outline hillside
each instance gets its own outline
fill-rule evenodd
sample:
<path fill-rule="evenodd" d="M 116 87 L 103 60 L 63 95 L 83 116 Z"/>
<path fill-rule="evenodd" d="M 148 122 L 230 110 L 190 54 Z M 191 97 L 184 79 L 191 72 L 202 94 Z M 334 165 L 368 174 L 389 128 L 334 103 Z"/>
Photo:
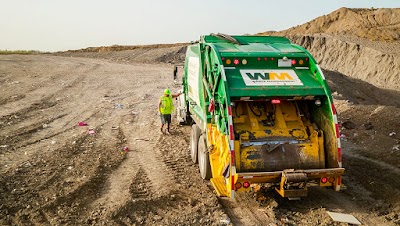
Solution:
<path fill-rule="evenodd" d="M 331 13 L 317 18 L 309 22 L 283 31 L 275 32 L 265 32 L 257 34 L 259 35 L 273 35 L 286 36 L 293 42 L 302 46 L 311 52 L 316 59 L 323 68 L 341 73 L 356 79 L 360 79 L 377 87 L 396 90 L 400 90 L 400 9 L 355 9 L 341 8 Z"/>
<path fill-rule="evenodd" d="M 305 35 L 326 34 L 337 36 L 354 36 L 373 41 L 396 41 L 400 40 L 400 8 L 392 9 L 357 9 L 341 8 L 331 13 L 317 18 L 309 22 L 280 32 L 268 32 L 260 33 L 260 35 L 268 35 L 273 34 L 284 35 L 301 34 Z"/>

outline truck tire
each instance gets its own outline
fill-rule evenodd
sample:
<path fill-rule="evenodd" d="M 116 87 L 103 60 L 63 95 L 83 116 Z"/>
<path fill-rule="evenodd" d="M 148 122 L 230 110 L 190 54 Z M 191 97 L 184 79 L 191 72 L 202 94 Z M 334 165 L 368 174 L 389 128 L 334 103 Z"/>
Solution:
<path fill-rule="evenodd" d="M 208 180 L 211 178 L 211 169 L 209 157 L 209 154 L 206 147 L 206 143 L 203 135 L 201 135 L 199 139 L 198 146 L 198 160 L 199 164 L 200 174 L 203 179 Z"/>
<path fill-rule="evenodd" d="M 190 155 L 193 163 L 197 163 L 198 161 L 198 144 L 199 138 L 201 134 L 201 130 L 199 128 L 196 124 L 193 124 L 192 127 L 190 141 Z"/>

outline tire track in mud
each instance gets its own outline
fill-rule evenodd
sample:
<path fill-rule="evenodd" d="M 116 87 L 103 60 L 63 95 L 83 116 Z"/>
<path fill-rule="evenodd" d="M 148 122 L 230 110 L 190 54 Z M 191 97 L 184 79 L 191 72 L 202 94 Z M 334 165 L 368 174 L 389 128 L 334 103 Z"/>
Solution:
<path fill-rule="evenodd" d="M 153 190 L 153 189 L 151 185 L 151 181 L 145 171 L 141 168 L 137 171 L 136 175 L 131 182 L 129 189 L 129 194 L 130 192 L 132 201 L 143 200 L 145 200 L 152 196 Z"/>
<path fill-rule="evenodd" d="M 62 114 L 52 118 L 32 124 L 25 127 L 23 127 L 14 132 L 10 135 L 2 136 L 0 136 L 0 145 L 8 145 L 7 147 L 8 151 L 15 151 L 20 148 L 39 142 L 41 140 L 50 138 L 57 135 L 58 134 L 52 134 L 51 136 L 43 138 L 42 139 L 31 142 L 28 141 L 30 137 L 32 137 L 34 133 L 38 132 L 46 128 L 47 127 L 43 125 L 47 125 L 53 122 L 66 116 L 68 114 Z"/>
<path fill-rule="evenodd" d="M 87 79 L 89 73 L 100 68 L 101 64 L 95 63 L 87 69 L 76 73 L 75 78 L 68 85 L 64 85 L 60 88 L 58 88 L 49 95 L 47 95 L 39 99 L 34 100 L 34 103 L 27 107 L 20 109 L 16 112 L 10 113 L 6 115 L 0 117 L 0 129 L 7 126 L 11 124 L 16 124 L 33 117 L 37 115 L 36 112 L 45 110 L 57 105 L 57 97 L 61 96 L 62 93 L 66 92 L 70 89 L 79 87 L 79 83 L 84 83 L 85 79 Z M 38 86 L 38 88 L 29 90 L 29 92 L 23 95 L 16 95 L 16 97 L 11 100 L 4 101 L 0 101 L 3 105 L 8 103 L 15 102 L 22 100 L 27 96 L 31 97 L 35 97 L 34 91 L 35 91 L 41 88 L 46 89 L 47 87 Z M 65 71 L 61 71 L 57 73 L 48 79 L 49 81 L 45 81 L 42 83 L 49 83 L 54 84 L 50 80 L 55 80 L 52 78 L 58 78 L 70 71 L 69 69 Z M 78 62 L 79 66 L 78 68 L 82 67 L 87 64 L 85 64 Z M 69 61 L 73 63 L 78 63 L 73 61 Z M 43 92 L 46 94 L 49 92 Z M 4 107 L 5 109 L 8 107 Z"/>
<path fill-rule="evenodd" d="M 83 217 L 83 214 L 75 215 L 82 209 L 86 209 L 86 205 L 98 196 L 98 189 L 104 186 L 104 180 L 108 172 L 122 161 L 121 153 L 110 154 L 122 144 L 116 138 L 115 148 L 111 148 L 110 144 L 101 142 L 97 144 L 96 140 L 101 138 L 101 132 L 100 128 L 95 136 L 86 135 L 82 136 L 70 147 L 66 147 L 57 151 L 60 155 L 58 159 L 52 159 L 45 156 L 40 156 L 32 160 L 28 167 L 21 166 L 14 174 L 6 178 L 1 177 L 0 183 L 9 189 L 15 189 L 14 196 L 8 197 L 0 197 L 0 200 L 6 203 L 14 203 L 12 207 L 8 207 L 4 213 L 11 217 L 7 224 L 17 224 L 21 223 L 25 225 L 62 224 L 77 222 L 77 218 Z M 24 189 L 25 186 L 35 189 L 30 191 Z M 0 214 L 5 210 L 0 207 Z M 8 200 L 13 198 L 15 202 Z M 22 185 L 22 189 L 17 187 Z M 106 155 L 102 154 L 104 151 Z"/>
<path fill-rule="evenodd" d="M 133 200 L 147 200 L 154 196 L 158 196 L 168 192 L 168 184 L 165 184 L 165 180 L 168 181 L 168 176 L 162 173 L 166 171 L 166 167 L 155 156 L 156 152 L 153 140 L 158 136 L 154 134 L 154 131 L 150 131 L 148 126 L 154 124 L 151 120 L 149 121 L 147 112 L 141 112 L 137 114 L 133 114 L 127 113 L 127 110 L 121 110 L 117 117 L 120 118 L 119 128 L 122 134 L 129 134 L 129 136 L 124 135 L 126 144 L 130 149 L 126 156 L 125 160 L 107 177 L 106 188 L 102 190 L 101 196 L 92 203 L 90 209 L 98 209 L 98 211 L 91 214 L 89 218 L 91 221 L 96 222 L 101 218 L 109 217 L 117 212 Z M 133 108 L 128 110 L 134 112 L 140 109 L 139 104 Z"/>

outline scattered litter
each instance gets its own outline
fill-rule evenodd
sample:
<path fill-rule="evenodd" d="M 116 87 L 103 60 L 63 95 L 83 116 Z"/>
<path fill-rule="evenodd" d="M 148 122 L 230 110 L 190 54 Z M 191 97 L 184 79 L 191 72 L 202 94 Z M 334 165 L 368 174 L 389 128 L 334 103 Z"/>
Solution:
<path fill-rule="evenodd" d="M 53 144 L 53 145 L 57 143 L 54 139 L 53 141 L 52 139 L 51 144 Z"/>
<path fill-rule="evenodd" d="M 28 161 L 27 161 L 23 163 L 19 166 L 24 167 L 30 167 L 33 165 Z"/>
<path fill-rule="evenodd" d="M 44 129 L 48 127 L 48 124 L 43 124 L 42 128 Z"/>
<path fill-rule="evenodd" d="M 114 130 L 115 130 L 119 129 L 119 126 L 112 126 L 111 129 Z"/>
<path fill-rule="evenodd" d="M 7 145 L 1 145 L 0 148 L 7 148 L 9 146 Z"/>
<path fill-rule="evenodd" d="M 124 152 L 128 152 L 129 150 L 130 149 L 126 146 L 122 147 L 122 149 Z"/>
<path fill-rule="evenodd" d="M 133 116 L 134 115 L 137 115 L 138 113 L 139 112 L 132 111 Z"/>
<path fill-rule="evenodd" d="M 67 168 L 68 170 L 72 170 L 74 168 L 72 166 L 68 166 Z"/>
<path fill-rule="evenodd" d="M 220 219 L 220 223 L 225 225 L 229 225 L 230 223 L 230 219 Z"/>
<path fill-rule="evenodd" d="M 124 105 L 122 104 L 116 104 L 115 103 L 114 108 L 121 109 L 125 108 L 124 107 Z"/>
<path fill-rule="evenodd" d="M 340 222 L 348 223 L 350 224 L 361 225 L 361 224 L 353 215 L 340 213 L 333 212 L 327 211 L 327 212 L 332 219 L 333 221 Z"/>
<path fill-rule="evenodd" d="M 89 131 L 88 129 L 88 134 L 92 135 L 96 134 L 95 130 L 91 129 Z"/>
<path fill-rule="evenodd" d="M 399 151 L 400 149 L 400 145 L 394 145 L 392 148 L 392 150 L 396 150 Z"/>
<path fill-rule="evenodd" d="M 395 136 L 397 134 L 394 132 L 392 132 L 388 135 L 391 137 Z"/>
<path fill-rule="evenodd" d="M 135 140 L 139 141 L 140 140 L 147 141 L 151 140 L 148 138 L 135 138 Z"/>
<path fill-rule="evenodd" d="M 88 124 L 82 121 L 83 122 L 78 122 L 78 126 L 88 126 Z"/>
<path fill-rule="evenodd" d="M 347 136 L 345 134 L 341 134 L 340 137 L 342 140 L 347 141 Z"/>

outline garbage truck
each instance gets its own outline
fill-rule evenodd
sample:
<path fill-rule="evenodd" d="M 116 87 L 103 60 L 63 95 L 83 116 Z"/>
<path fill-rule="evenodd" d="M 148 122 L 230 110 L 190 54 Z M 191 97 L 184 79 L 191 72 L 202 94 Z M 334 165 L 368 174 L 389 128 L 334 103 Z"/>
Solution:
<path fill-rule="evenodd" d="M 343 173 L 340 138 L 336 111 L 327 82 L 321 69 L 309 52 L 300 46 L 293 44 L 285 37 L 263 36 L 232 36 L 218 33 L 202 36 L 198 42 L 187 47 L 181 82 L 183 94 L 177 100 L 177 119 L 179 123 L 191 126 L 190 143 L 190 156 L 192 161 L 198 164 L 201 178 L 210 181 L 218 196 L 234 198 L 235 192 L 249 191 L 255 185 L 267 185 L 278 192 L 282 197 L 295 198 L 306 196 L 310 186 L 320 186 L 330 188 L 338 192 L 341 188 Z"/>

